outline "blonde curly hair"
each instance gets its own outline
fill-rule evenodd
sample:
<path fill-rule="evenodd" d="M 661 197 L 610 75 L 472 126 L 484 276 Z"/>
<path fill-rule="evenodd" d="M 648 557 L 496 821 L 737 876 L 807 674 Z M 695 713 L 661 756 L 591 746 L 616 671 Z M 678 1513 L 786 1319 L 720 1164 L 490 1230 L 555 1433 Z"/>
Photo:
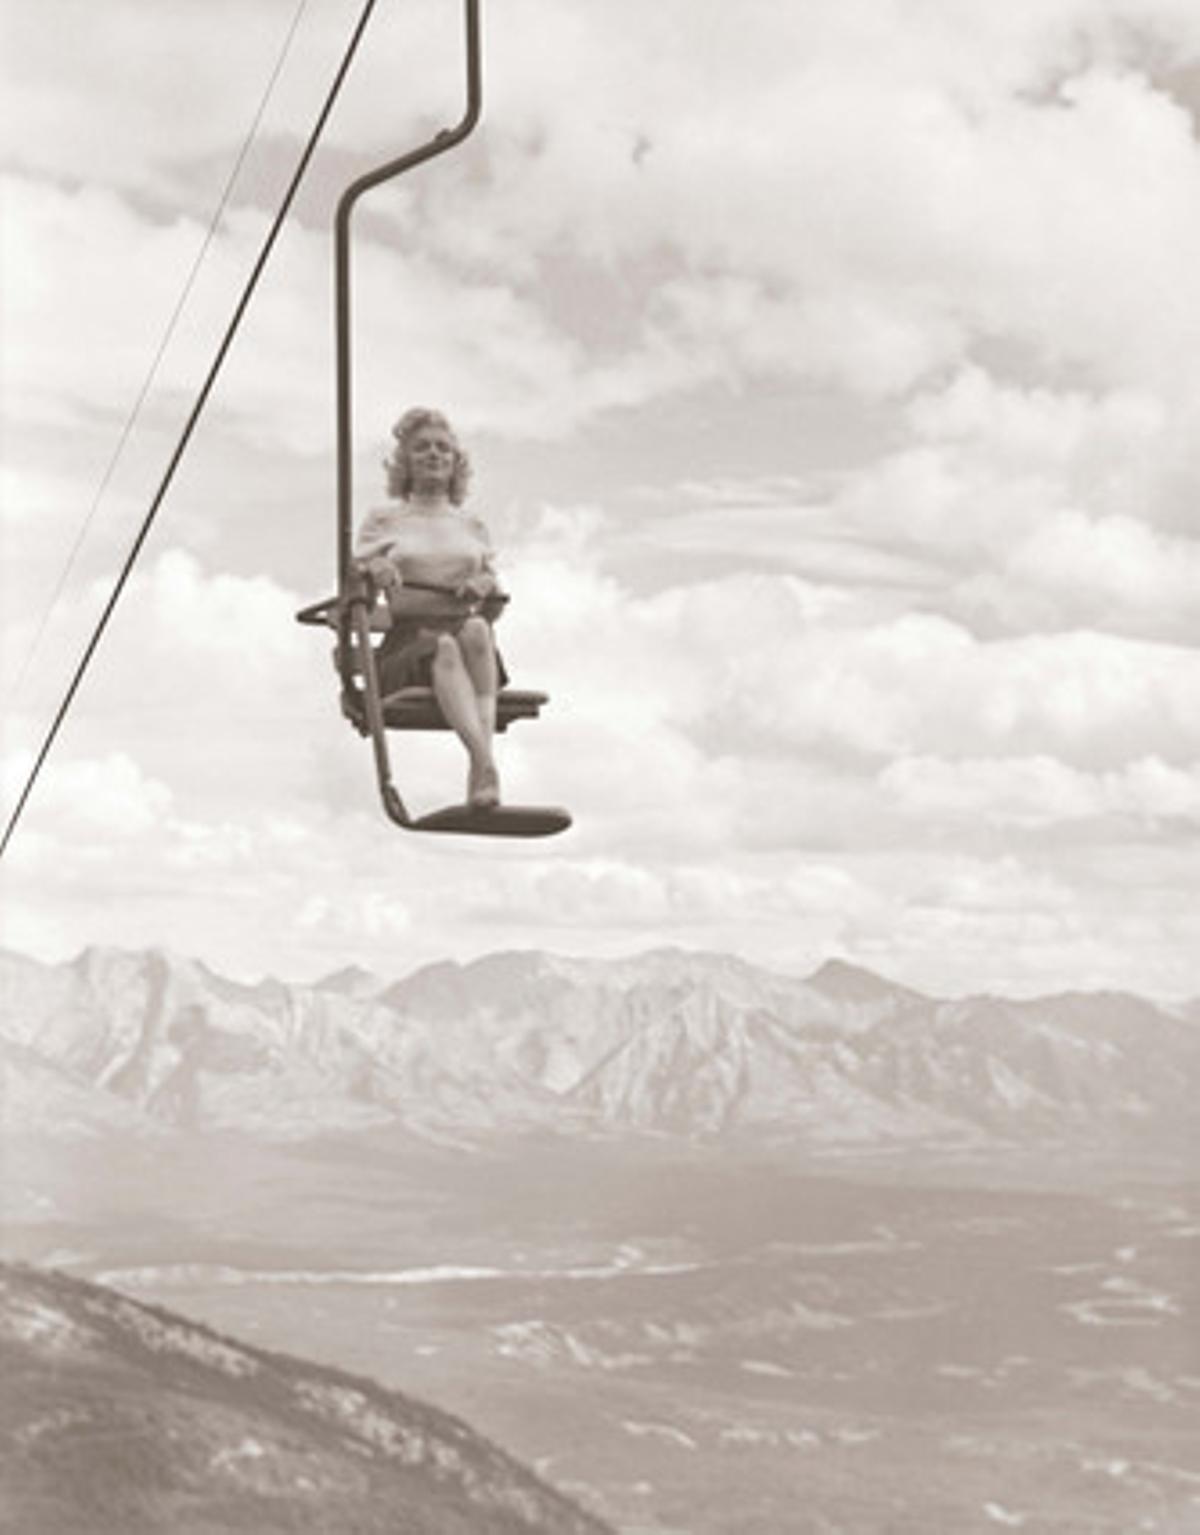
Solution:
<path fill-rule="evenodd" d="M 418 431 L 431 426 L 448 433 L 454 448 L 455 459 L 447 497 L 457 507 L 465 501 L 471 474 L 470 460 L 443 412 L 417 406 L 405 412 L 391 429 L 397 444 L 390 457 L 382 461 L 387 477 L 387 488 L 389 496 L 407 500 L 411 495 L 413 483 L 409 458 L 409 444 Z"/>

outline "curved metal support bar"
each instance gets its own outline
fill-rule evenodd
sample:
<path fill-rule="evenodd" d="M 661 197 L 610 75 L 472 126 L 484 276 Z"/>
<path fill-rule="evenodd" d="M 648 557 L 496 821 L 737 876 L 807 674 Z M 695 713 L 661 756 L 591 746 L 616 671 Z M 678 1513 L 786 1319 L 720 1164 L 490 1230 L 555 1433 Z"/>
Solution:
<path fill-rule="evenodd" d="M 367 603 L 364 597 L 358 596 L 351 601 L 351 621 L 361 661 L 366 719 L 371 737 L 379 791 L 384 808 L 390 819 L 406 829 L 412 826 L 412 819 L 392 781 L 384 717 Z"/>
<path fill-rule="evenodd" d="M 470 134 L 480 118 L 482 94 L 481 87 L 479 0 L 465 0 L 466 55 L 467 59 L 466 105 L 463 117 L 454 128 L 441 130 L 429 141 L 353 181 L 339 198 L 335 218 L 335 298 L 337 421 L 338 591 L 345 595 L 350 570 L 352 541 L 352 497 L 353 493 L 351 367 L 350 223 L 355 204 L 366 191 L 454 148 Z"/>

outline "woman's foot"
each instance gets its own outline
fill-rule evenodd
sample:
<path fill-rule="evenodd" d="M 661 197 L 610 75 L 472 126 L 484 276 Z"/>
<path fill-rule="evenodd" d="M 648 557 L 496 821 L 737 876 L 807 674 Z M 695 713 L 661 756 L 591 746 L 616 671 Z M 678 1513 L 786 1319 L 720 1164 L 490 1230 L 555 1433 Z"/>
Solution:
<path fill-rule="evenodd" d="M 468 802 L 473 809 L 486 809 L 495 808 L 500 803 L 500 790 L 498 772 L 493 762 L 472 763 L 468 781 Z"/>

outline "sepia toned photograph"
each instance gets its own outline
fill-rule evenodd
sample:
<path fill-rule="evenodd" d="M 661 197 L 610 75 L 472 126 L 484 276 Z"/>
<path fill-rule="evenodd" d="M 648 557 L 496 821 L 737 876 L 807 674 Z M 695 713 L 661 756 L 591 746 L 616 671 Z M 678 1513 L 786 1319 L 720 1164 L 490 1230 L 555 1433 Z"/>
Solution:
<path fill-rule="evenodd" d="M 1189 1535 L 1200 1519 L 1200 6 L 1171 0 L 0 0 L 0 1533 L 36 1535 Z"/>

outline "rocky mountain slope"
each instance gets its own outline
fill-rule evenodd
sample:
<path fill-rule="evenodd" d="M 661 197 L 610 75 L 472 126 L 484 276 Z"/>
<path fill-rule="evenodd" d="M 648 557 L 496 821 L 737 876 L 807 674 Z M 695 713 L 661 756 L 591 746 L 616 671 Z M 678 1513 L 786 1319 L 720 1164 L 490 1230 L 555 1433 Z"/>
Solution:
<path fill-rule="evenodd" d="M 533 952 L 495 954 L 470 964 L 436 963 L 392 984 L 354 969 L 312 985 L 234 983 L 196 962 L 167 955 L 92 949 L 69 964 L 47 966 L 13 954 L 0 954 L 0 1065 L 6 1130 L 83 1134 L 121 1128 L 230 1128 L 258 1135 L 298 1137 L 389 1123 L 422 1135 L 528 1130 L 708 1137 L 747 1133 L 823 1145 L 931 1142 L 981 1146 L 1033 1142 L 1188 1147 L 1200 1074 L 1200 1031 L 1191 1008 L 1168 1009 L 1128 995 L 1074 993 L 1032 1000 L 931 998 L 835 960 L 804 980 L 773 973 L 728 956 L 663 949 L 620 961 L 578 960 Z"/>
<path fill-rule="evenodd" d="M 4 1495 L 1 1519 L 4 1529 L 92 1535 L 214 1535 L 214 1531 L 327 1535 L 329 1531 L 424 1535 L 603 1535 L 609 1527 L 568 1501 L 455 1417 L 356 1377 L 243 1345 L 173 1314 L 57 1273 L 0 1264 L 0 1368 L 11 1389 L 0 1394 L 0 1458 Z"/>

